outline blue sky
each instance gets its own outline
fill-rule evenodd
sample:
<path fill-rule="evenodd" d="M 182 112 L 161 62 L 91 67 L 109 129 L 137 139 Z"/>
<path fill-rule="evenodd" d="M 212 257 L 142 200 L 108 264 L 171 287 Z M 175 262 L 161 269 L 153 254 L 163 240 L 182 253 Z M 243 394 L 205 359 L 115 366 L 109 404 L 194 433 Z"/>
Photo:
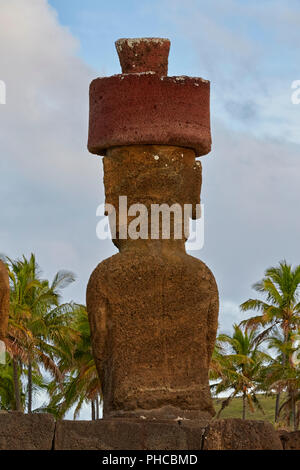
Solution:
<path fill-rule="evenodd" d="M 220 329 L 229 331 L 233 322 L 243 319 L 237 306 L 252 294 L 251 285 L 262 277 L 265 269 L 285 258 L 291 263 L 299 264 L 300 200 L 300 105 L 291 104 L 291 83 L 299 78 L 300 1 L 191 0 L 107 1 L 85 0 L 2 0 L 0 6 L 0 80 L 5 81 L 7 89 L 7 105 L 0 105 L 1 178 L 0 193 L 0 251 L 14 258 L 34 251 L 45 274 L 51 278 L 58 269 L 70 269 L 77 273 L 77 282 L 65 291 L 65 298 L 85 303 L 85 289 L 90 274 L 97 264 L 114 253 L 115 249 L 109 241 L 99 241 L 96 236 L 96 208 L 104 199 L 101 158 L 90 155 L 86 149 L 88 120 L 88 87 L 92 78 L 121 72 L 113 42 L 121 37 L 161 36 L 170 38 L 172 43 L 169 60 L 169 74 L 199 76 L 211 80 L 211 118 L 213 145 L 211 153 L 202 159 L 203 169 L 202 202 L 205 206 L 205 244 L 202 250 L 192 254 L 203 260 L 215 274 L 220 292 Z"/>
<path fill-rule="evenodd" d="M 296 45 L 298 38 L 298 21 L 300 14 L 299 2 L 293 1 L 241 1 L 215 0 L 208 2 L 202 0 L 182 2 L 177 0 L 121 1 L 114 0 L 110 2 L 91 0 L 84 1 L 50 0 L 50 5 L 56 9 L 60 23 L 70 29 L 71 33 L 78 39 L 78 55 L 100 75 L 111 75 L 120 71 L 114 48 L 114 41 L 120 37 L 160 36 L 170 38 L 172 42 L 169 69 L 169 75 L 189 75 L 209 77 L 212 83 L 212 111 L 217 118 L 230 119 L 232 128 L 248 129 L 250 125 L 257 136 L 267 133 L 278 134 L 276 123 L 282 119 L 280 112 L 280 99 L 285 99 L 289 114 L 296 114 L 289 101 L 291 77 L 297 76 L 299 55 Z M 256 118 L 263 112 L 261 100 L 268 100 L 271 104 L 279 102 L 275 113 L 272 105 L 272 113 L 257 126 Z M 255 93 L 259 95 L 256 103 L 251 99 Z M 298 137 L 294 136 L 290 138 L 298 141 Z"/>
<path fill-rule="evenodd" d="M 60 22 L 71 29 L 73 34 L 80 39 L 80 55 L 86 61 L 100 74 L 109 74 L 119 73 L 119 65 L 115 55 L 114 41 L 120 37 L 169 37 L 172 41 L 172 48 L 176 47 L 179 54 L 170 65 L 170 74 L 180 74 L 187 69 L 191 70 L 193 63 L 191 56 L 185 53 L 190 41 L 185 38 L 183 34 L 178 34 L 174 26 L 161 12 L 160 2 L 154 1 L 114 1 L 110 2 L 89 0 L 85 2 L 77 0 L 71 2 L 55 0 L 49 2 L 58 12 Z"/>
<path fill-rule="evenodd" d="M 169 37 L 172 41 L 172 47 L 177 49 L 171 65 L 170 74 L 179 74 L 184 70 L 199 72 L 199 68 L 195 64 L 197 53 L 191 45 L 192 30 L 188 33 L 179 26 L 189 21 L 189 16 L 201 15 L 207 19 L 207 27 L 212 20 L 219 28 L 224 28 L 241 37 L 251 39 L 258 49 L 262 49 L 268 55 L 268 59 L 265 63 L 265 70 L 279 67 L 282 74 L 284 63 L 289 64 L 289 56 L 293 56 L 296 51 L 291 49 L 289 54 L 286 47 L 289 37 L 283 37 L 284 41 L 279 48 L 277 30 L 273 20 L 280 20 L 283 2 L 273 1 L 241 1 L 229 2 L 225 0 L 206 2 L 200 0 L 187 2 L 158 0 L 138 1 L 129 0 L 125 2 L 114 0 L 110 1 L 88 0 L 84 2 L 80 0 L 50 0 L 49 4 L 53 6 L 58 13 L 60 23 L 68 27 L 76 37 L 80 39 L 80 54 L 84 60 L 91 64 L 95 70 L 107 67 L 108 75 L 117 72 L 117 65 L 114 60 L 114 42 L 117 37 L 137 37 L 148 36 Z M 295 2 L 286 1 L 284 11 L 299 12 L 299 5 Z M 280 63 L 276 62 L 276 58 L 282 52 Z M 218 45 L 222 50 L 222 42 Z M 293 38 L 292 31 L 289 39 Z M 191 49 L 187 55 L 187 48 Z M 203 44 L 203 49 L 208 46 Z"/>

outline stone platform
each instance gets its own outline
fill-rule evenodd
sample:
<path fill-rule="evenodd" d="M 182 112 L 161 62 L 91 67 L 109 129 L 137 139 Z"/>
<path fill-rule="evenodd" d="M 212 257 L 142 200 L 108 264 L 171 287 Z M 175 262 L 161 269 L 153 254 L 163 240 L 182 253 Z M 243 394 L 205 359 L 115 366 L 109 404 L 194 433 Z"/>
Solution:
<path fill-rule="evenodd" d="M 214 420 L 209 423 L 199 420 L 158 420 L 115 418 L 92 421 L 71 421 L 65 420 L 56 422 L 52 416 L 47 414 L 39 414 L 25 415 L 21 413 L 9 412 L 1 412 L 0 417 L 0 450 L 265 450 L 300 449 L 300 431 L 295 433 L 277 432 L 270 423 L 262 421 L 234 419 L 228 419 Z"/>
<path fill-rule="evenodd" d="M 28 415 L 21 412 L 10 412 L 0 411 L 0 450 L 52 450 L 55 431 L 55 421 L 52 415 L 48 414 L 34 414 Z"/>

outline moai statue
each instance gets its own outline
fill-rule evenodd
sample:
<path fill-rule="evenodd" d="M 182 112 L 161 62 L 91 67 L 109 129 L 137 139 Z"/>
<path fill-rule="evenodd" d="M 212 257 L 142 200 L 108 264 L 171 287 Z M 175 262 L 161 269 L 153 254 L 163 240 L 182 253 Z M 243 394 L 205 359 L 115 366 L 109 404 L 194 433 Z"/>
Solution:
<path fill-rule="evenodd" d="M 6 337 L 9 314 L 9 281 L 8 272 L 6 267 L 2 261 L 0 261 L 0 341 L 4 341 Z"/>
<path fill-rule="evenodd" d="M 182 237 L 175 236 L 175 227 L 167 238 L 160 225 L 152 237 L 150 215 L 147 237 L 137 239 L 128 235 L 130 222 L 134 221 L 133 213 L 122 211 L 119 196 L 126 196 L 128 209 L 134 204 L 143 204 L 149 215 L 153 205 L 192 205 L 192 217 L 197 217 L 196 205 L 200 203 L 201 177 L 201 164 L 196 158 L 209 152 L 211 147 L 209 97 L 210 85 L 207 80 L 183 76 L 167 77 L 170 40 L 158 38 L 118 39 L 116 46 L 123 74 L 94 80 L 90 87 L 90 117 L 88 149 L 93 153 L 104 156 L 104 181 L 107 207 L 115 207 L 117 215 L 115 222 L 109 222 L 116 233 L 113 243 L 119 248 L 119 253 L 100 263 L 91 275 L 87 290 L 87 306 L 91 330 L 93 352 L 103 389 L 104 406 L 103 417 L 137 417 L 173 419 L 179 417 L 197 419 L 214 415 L 208 380 L 209 365 L 216 337 L 218 313 L 218 290 L 213 274 L 203 262 L 185 252 L 186 231 L 182 230 Z"/>

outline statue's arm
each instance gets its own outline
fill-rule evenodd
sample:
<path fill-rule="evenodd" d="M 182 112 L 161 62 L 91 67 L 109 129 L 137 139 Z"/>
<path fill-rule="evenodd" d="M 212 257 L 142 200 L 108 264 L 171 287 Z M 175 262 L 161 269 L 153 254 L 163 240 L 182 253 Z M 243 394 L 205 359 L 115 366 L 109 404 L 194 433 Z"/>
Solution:
<path fill-rule="evenodd" d="M 9 315 L 9 278 L 7 269 L 4 264 L 0 260 L 0 340 L 4 340 L 6 338 Z"/>
<path fill-rule="evenodd" d="M 87 287 L 87 296 L 86 294 L 87 309 L 91 333 L 91 339 L 93 354 L 101 381 L 103 384 L 104 370 L 104 365 L 106 360 L 107 352 L 106 344 L 107 342 L 107 330 L 108 328 L 107 313 L 108 308 L 107 299 L 105 292 L 105 281 L 100 264 L 92 274 Z"/>

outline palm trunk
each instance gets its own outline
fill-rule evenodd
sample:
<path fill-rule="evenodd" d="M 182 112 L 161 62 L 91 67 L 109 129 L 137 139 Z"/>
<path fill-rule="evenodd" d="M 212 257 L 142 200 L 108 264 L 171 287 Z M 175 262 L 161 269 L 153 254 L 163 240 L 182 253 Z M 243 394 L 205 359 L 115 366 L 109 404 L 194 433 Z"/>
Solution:
<path fill-rule="evenodd" d="M 18 411 L 22 411 L 21 404 L 20 390 L 19 383 L 19 379 L 18 366 L 17 359 L 13 358 L 13 379 L 14 385 L 15 405 L 15 409 Z"/>
<path fill-rule="evenodd" d="M 98 421 L 99 417 L 99 400 L 97 395 L 95 402 L 96 408 L 96 418 Z"/>
<path fill-rule="evenodd" d="M 280 396 L 280 395 L 279 391 L 276 396 L 275 413 L 275 422 L 277 422 L 279 417 Z M 284 329 L 284 343 L 285 345 L 288 341 L 289 331 L 288 329 Z M 282 358 L 282 364 L 283 368 L 285 367 L 286 363 L 286 355 L 287 354 L 283 353 Z"/>
<path fill-rule="evenodd" d="M 28 365 L 28 413 L 31 414 L 32 412 L 32 365 L 31 358 L 29 358 Z"/>
<path fill-rule="evenodd" d="M 91 410 L 92 420 L 95 420 L 95 404 L 94 400 L 91 400 Z"/>
<path fill-rule="evenodd" d="M 280 393 L 277 393 L 276 397 L 275 412 L 275 421 L 276 423 L 279 417 L 279 413 L 280 397 Z"/>
<path fill-rule="evenodd" d="M 291 415 L 293 428 L 294 428 L 294 431 L 297 431 L 297 422 L 296 409 L 296 405 L 295 394 L 293 390 L 292 392 L 291 401 L 292 411 Z"/>
<path fill-rule="evenodd" d="M 246 418 L 246 395 L 244 391 L 243 396 L 243 403 L 242 418 L 244 421 Z"/>

